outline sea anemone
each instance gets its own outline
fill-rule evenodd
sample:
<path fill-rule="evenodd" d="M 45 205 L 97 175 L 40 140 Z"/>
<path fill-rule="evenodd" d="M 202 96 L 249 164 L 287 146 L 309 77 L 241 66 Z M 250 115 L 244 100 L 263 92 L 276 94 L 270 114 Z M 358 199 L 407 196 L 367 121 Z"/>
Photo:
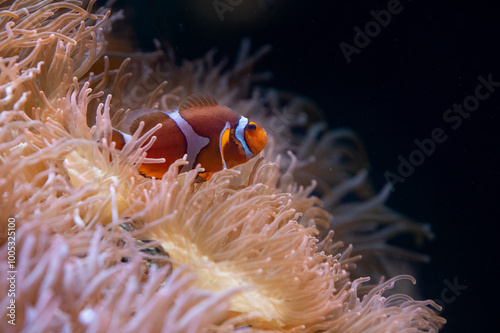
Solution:
<path fill-rule="evenodd" d="M 164 52 L 122 54 L 106 48 L 105 35 L 111 33 L 112 22 L 122 17 L 103 8 L 94 9 L 94 2 L 21 0 L 0 2 L 0 192 L 1 270 L 13 278 L 0 280 L 1 330 L 31 332 L 231 332 L 437 332 L 445 321 L 435 311 L 440 308 L 432 301 L 417 301 L 404 294 L 382 295 L 399 280 L 416 280 L 407 274 L 366 286 L 369 276 L 387 272 L 383 269 L 369 272 L 379 253 L 395 252 L 408 258 L 421 259 L 419 255 L 386 245 L 387 238 L 406 230 L 425 237 L 431 235 L 426 227 L 403 218 L 383 205 L 390 190 L 386 189 L 376 196 L 366 180 L 367 159 L 358 137 L 349 130 L 326 131 L 313 104 L 309 100 L 270 89 L 252 89 L 254 80 L 266 74 L 250 74 L 254 63 L 270 49 L 266 46 L 250 56 L 250 42 L 244 41 L 235 67 L 226 70 L 225 62 L 215 63 L 213 51 L 201 59 L 176 66 L 172 53 Z M 199 166 L 186 173 L 178 173 L 186 159 L 177 160 L 161 179 L 145 178 L 137 171 L 139 164 L 156 162 L 147 158 L 147 151 L 154 139 L 155 128 L 140 136 L 138 131 L 120 151 L 111 140 L 111 129 L 126 112 L 142 107 L 170 110 L 193 91 L 211 94 L 240 114 L 251 115 L 269 131 L 269 145 L 259 156 L 240 166 L 215 173 L 209 181 L 198 180 Z M 349 193 L 356 193 L 356 200 L 342 200 Z M 364 277 L 354 279 L 355 267 Z"/>

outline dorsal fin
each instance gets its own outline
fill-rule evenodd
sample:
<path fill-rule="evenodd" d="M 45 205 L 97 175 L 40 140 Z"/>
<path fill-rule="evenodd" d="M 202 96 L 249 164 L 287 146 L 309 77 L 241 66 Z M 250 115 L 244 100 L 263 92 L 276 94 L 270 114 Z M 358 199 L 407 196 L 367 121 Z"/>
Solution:
<path fill-rule="evenodd" d="M 181 111 L 197 107 L 206 106 L 214 106 L 218 105 L 218 103 L 216 99 L 212 96 L 207 94 L 195 94 L 189 96 L 183 101 L 179 107 L 179 111 Z"/>
<path fill-rule="evenodd" d="M 143 130 L 143 134 L 144 133 L 158 124 L 163 122 L 170 117 L 165 113 L 160 111 L 156 111 L 158 112 L 151 112 L 143 115 L 135 119 L 133 123 L 131 124 L 130 129 L 130 134 L 134 134 L 137 129 L 141 121 L 144 121 L 145 125 Z"/>

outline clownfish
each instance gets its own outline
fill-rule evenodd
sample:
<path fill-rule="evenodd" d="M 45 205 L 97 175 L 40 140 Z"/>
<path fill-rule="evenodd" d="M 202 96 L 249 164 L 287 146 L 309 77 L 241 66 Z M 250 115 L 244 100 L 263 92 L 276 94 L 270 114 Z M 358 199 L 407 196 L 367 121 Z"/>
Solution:
<path fill-rule="evenodd" d="M 254 122 L 249 121 L 246 117 L 239 115 L 229 108 L 219 104 L 213 96 L 200 94 L 187 97 L 180 105 L 179 108 L 168 112 L 152 109 L 135 110 L 122 120 L 119 128 L 114 128 L 112 132 L 112 140 L 116 145 L 116 149 L 122 149 L 139 127 L 140 121 L 145 124 L 141 134 L 145 133 L 161 122 L 161 128 L 155 132 L 156 140 L 147 151 L 147 158 L 165 158 L 165 163 L 143 164 L 139 167 L 139 172 L 148 177 L 162 178 L 170 165 L 187 154 L 189 164 L 182 167 L 180 172 L 185 172 L 199 164 L 205 169 L 199 176 L 207 181 L 215 172 L 241 164 L 246 162 L 261 152 L 267 144 L 267 136 L 266 131 Z"/>

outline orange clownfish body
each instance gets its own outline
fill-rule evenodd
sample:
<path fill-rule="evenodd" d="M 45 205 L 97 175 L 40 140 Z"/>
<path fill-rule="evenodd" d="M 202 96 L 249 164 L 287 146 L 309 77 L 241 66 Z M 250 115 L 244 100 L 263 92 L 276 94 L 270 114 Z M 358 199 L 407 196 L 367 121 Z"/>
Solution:
<path fill-rule="evenodd" d="M 223 105 L 219 105 L 215 98 L 209 95 L 191 95 L 175 110 L 167 112 L 151 109 L 133 111 L 121 124 L 120 129 L 113 129 L 112 141 L 116 142 L 116 146 L 119 150 L 128 142 L 139 126 L 141 121 L 145 123 L 143 134 L 161 122 L 162 126 L 154 135 L 158 138 L 147 152 L 147 158 L 165 158 L 165 163 L 143 164 L 139 167 L 139 171 L 147 177 L 161 178 L 173 162 L 187 154 L 189 163 L 179 171 L 184 172 L 200 163 L 205 171 L 199 175 L 207 181 L 215 172 L 244 163 L 261 152 L 267 144 L 267 136 L 264 129 Z"/>

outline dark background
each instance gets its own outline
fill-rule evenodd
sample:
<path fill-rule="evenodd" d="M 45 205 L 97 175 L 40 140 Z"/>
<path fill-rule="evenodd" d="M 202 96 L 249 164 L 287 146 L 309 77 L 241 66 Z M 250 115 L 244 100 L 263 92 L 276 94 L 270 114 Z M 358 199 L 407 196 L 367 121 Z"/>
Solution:
<path fill-rule="evenodd" d="M 332 127 L 350 127 L 357 131 L 365 141 L 372 165 L 371 176 L 375 186 L 380 189 L 385 182 L 384 171 L 397 172 L 399 154 L 406 158 L 416 147 L 413 140 L 430 138 L 433 129 L 442 128 L 448 137 L 404 183 L 397 183 L 388 205 L 420 221 L 432 223 L 436 239 L 421 249 L 432 256 L 432 261 L 423 268 L 423 275 L 418 283 L 426 298 L 438 299 L 455 296 L 447 288 L 446 280 L 468 287 L 447 304 L 442 314 L 449 321 L 442 332 L 493 332 L 493 319 L 498 310 L 496 282 L 493 271 L 498 261 L 497 232 L 498 215 L 493 203 L 499 183 L 499 147 L 496 135 L 499 123 L 500 88 L 479 104 L 479 108 L 455 130 L 443 121 L 445 111 L 474 93 L 480 75 L 487 78 L 490 73 L 495 81 L 500 81 L 500 22 L 500 12 L 494 1 L 401 1 L 402 9 L 359 54 L 353 54 L 351 63 L 347 63 L 339 46 L 342 41 L 352 45 L 356 26 L 363 30 L 368 22 L 372 21 L 371 10 L 379 11 L 387 8 L 388 0 L 366 1 L 337 1 L 233 0 L 233 10 L 224 12 L 222 22 L 211 0 L 151 0 L 147 1 L 118 1 L 117 6 L 126 8 L 130 26 L 138 36 L 137 46 L 145 50 L 153 50 L 153 37 L 171 45 L 179 58 L 196 59 L 215 46 L 221 56 L 228 55 L 233 61 L 243 37 L 251 37 L 254 51 L 262 45 L 271 44 L 274 50 L 258 64 L 257 70 L 273 71 L 274 77 L 267 85 L 311 97 L 324 110 Z M 230 0 L 220 0 L 229 5 Z"/>

